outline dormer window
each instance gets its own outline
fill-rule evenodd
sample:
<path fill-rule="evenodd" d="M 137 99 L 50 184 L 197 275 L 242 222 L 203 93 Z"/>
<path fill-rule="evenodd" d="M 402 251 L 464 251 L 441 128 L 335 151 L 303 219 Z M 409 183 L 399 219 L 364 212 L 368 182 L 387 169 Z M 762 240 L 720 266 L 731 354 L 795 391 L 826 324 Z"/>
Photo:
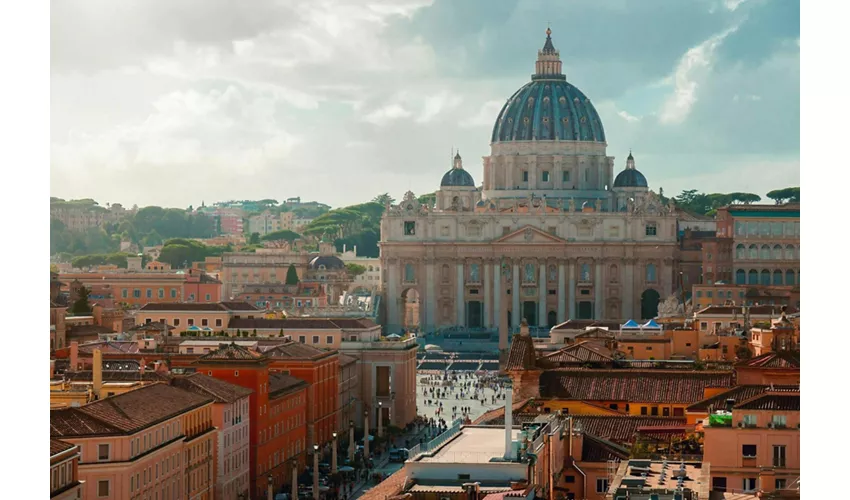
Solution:
<path fill-rule="evenodd" d="M 415 221 L 404 221 L 404 235 L 407 236 L 411 236 L 415 235 L 415 225 L 416 225 Z"/>

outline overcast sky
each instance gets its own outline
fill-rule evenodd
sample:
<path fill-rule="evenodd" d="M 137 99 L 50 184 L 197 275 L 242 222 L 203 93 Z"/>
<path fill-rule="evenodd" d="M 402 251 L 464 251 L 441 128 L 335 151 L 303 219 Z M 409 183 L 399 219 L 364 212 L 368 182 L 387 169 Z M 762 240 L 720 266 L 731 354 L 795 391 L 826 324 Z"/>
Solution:
<path fill-rule="evenodd" d="M 222 200 L 300 197 L 339 206 L 362 202 L 386 190 L 399 199 L 408 188 L 418 194 L 434 191 L 450 163 L 451 148 L 459 148 L 467 168 L 479 184 L 494 119 L 507 98 L 530 78 L 548 21 L 568 79 L 593 101 L 602 119 L 616 171 L 623 168 L 630 148 L 653 190 L 663 189 L 668 196 L 692 187 L 707 192 L 749 191 L 762 195 L 771 189 L 799 185 L 799 3 L 792 0 L 297 0 L 239 2 L 226 0 L 56 0 L 51 3 L 51 195 L 66 198 L 92 197 L 100 202 L 183 207 Z"/>

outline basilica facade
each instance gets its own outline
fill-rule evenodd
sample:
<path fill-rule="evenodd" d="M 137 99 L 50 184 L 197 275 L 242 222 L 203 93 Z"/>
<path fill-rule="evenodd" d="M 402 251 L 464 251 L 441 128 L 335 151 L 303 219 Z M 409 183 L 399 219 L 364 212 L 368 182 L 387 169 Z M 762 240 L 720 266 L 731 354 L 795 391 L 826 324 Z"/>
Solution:
<path fill-rule="evenodd" d="M 510 96 L 493 124 L 490 155 L 483 158 L 483 183 L 478 187 L 458 152 L 443 178 L 433 206 L 421 205 L 410 191 L 397 206 L 388 206 L 381 224 L 381 254 L 388 334 L 412 327 L 427 332 L 450 327 L 499 329 L 501 333 L 518 328 L 523 318 L 530 326 L 549 327 L 571 318 L 616 320 L 653 318 L 659 302 L 674 291 L 677 230 L 675 210 L 653 193 L 630 152 L 623 169 L 614 175 L 615 159 L 606 154 L 607 143 L 602 121 L 587 96 L 567 81 L 548 29 L 545 44 L 539 52 L 532 80 Z"/>

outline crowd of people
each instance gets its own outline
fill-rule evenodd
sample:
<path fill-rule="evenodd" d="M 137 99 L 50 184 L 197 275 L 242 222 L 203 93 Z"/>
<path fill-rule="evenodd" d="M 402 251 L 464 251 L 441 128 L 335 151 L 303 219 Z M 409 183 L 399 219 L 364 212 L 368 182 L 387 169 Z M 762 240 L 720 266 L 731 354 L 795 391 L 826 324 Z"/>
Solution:
<path fill-rule="evenodd" d="M 419 380 L 425 407 L 432 408 L 439 423 L 445 423 L 445 419 L 450 413 L 452 421 L 460 417 L 465 421 L 472 419 L 477 410 L 471 406 L 462 403 L 474 401 L 484 408 L 504 405 L 505 393 L 504 383 L 492 374 L 487 372 L 447 372 L 426 373 Z M 417 409 L 420 415 L 426 409 Z M 452 401 L 462 404 L 453 404 L 449 407 Z"/>

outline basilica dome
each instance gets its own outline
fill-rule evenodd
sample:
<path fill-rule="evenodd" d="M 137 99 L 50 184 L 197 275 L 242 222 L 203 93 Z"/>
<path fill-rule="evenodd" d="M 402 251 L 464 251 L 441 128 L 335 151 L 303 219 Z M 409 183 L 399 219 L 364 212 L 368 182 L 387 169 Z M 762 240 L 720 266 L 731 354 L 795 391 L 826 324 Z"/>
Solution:
<path fill-rule="evenodd" d="M 440 186 L 443 187 L 475 187 L 474 181 L 471 175 L 467 171 L 463 169 L 461 156 L 458 151 L 453 160 L 453 166 L 450 170 L 446 172 L 442 178 Z"/>
<path fill-rule="evenodd" d="M 605 135 L 600 117 L 588 98 L 577 88 L 568 82 L 562 73 L 559 52 L 554 48 L 551 38 L 551 30 L 547 29 L 547 37 L 543 49 L 538 52 L 536 71 L 531 81 L 519 89 L 509 98 L 496 119 L 491 138 L 491 143 L 504 142 L 540 140 L 581 141 L 605 143 Z"/>
<path fill-rule="evenodd" d="M 646 177 L 639 171 L 635 168 L 634 157 L 630 151 L 627 161 L 626 169 L 620 172 L 615 179 L 613 186 L 615 188 L 635 187 L 644 188 L 648 188 L 648 183 Z"/>

